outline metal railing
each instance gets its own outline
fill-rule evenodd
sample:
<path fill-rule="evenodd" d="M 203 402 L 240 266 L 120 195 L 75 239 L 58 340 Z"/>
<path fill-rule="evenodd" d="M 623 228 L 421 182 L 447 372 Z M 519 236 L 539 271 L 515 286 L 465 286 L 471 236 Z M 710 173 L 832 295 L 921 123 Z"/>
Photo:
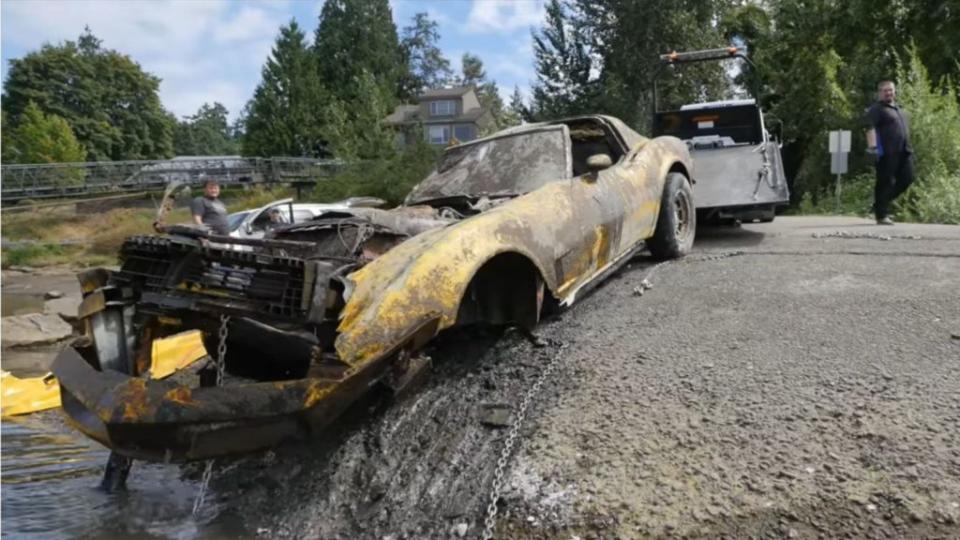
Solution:
<path fill-rule="evenodd" d="M 234 156 L 217 157 L 197 157 L 156 160 L 4 165 L 0 169 L 1 198 L 4 203 L 11 203 L 26 199 L 68 198 L 137 191 L 161 190 L 173 180 L 197 185 L 212 177 L 222 184 L 313 183 L 331 175 L 347 163 L 341 161 L 306 158 L 250 158 Z"/>

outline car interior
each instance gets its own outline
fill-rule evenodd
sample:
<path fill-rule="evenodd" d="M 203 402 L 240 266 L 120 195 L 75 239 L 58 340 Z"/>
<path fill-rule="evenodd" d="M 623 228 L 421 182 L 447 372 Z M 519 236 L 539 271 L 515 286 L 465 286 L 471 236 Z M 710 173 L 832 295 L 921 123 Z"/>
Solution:
<path fill-rule="evenodd" d="M 581 119 L 565 122 L 570 132 L 573 169 L 573 176 L 577 177 L 590 172 L 587 163 L 588 158 L 594 155 L 603 154 L 610 156 L 612 163 L 617 163 L 624 155 L 624 151 L 607 126 L 595 119 Z"/>
<path fill-rule="evenodd" d="M 656 114 L 655 135 L 671 135 L 684 140 L 699 138 L 713 137 L 719 140 L 729 139 L 734 144 L 750 144 L 755 145 L 764 142 L 759 109 L 756 105 L 737 105 L 720 107 L 660 112 Z"/>
<path fill-rule="evenodd" d="M 251 229 L 257 231 L 262 231 L 267 229 L 271 224 L 271 213 L 275 210 L 279 210 L 279 220 L 275 223 L 284 224 L 289 223 L 288 211 L 284 211 L 284 209 L 277 207 L 272 207 L 264 211 L 251 223 Z"/>

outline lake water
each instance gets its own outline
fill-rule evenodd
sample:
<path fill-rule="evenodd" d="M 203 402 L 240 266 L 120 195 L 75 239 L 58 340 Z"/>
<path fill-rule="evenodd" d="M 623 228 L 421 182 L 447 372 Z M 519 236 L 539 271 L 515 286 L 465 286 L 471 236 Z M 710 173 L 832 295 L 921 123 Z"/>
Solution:
<path fill-rule="evenodd" d="M 198 489 L 202 464 L 187 467 L 135 463 L 130 475 L 127 492 L 109 495 L 99 490 L 98 485 L 109 453 L 106 449 L 67 426 L 59 410 L 2 420 L 2 534 L 4 538 L 62 539 L 73 538 L 109 539 L 144 538 L 203 539 L 253 537 L 227 509 L 227 505 L 215 490 L 208 492 L 201 518 L 193 519 L 191 512 Z"/>

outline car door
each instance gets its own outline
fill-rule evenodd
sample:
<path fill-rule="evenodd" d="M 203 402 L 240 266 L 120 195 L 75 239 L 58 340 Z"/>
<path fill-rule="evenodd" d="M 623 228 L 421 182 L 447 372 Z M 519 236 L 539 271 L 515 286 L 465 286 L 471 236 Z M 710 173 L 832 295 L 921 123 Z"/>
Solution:
<path fill-rule="evenodd" d="M 581 276 L 577 276 L 575 288 L 586 283 L 617 260 L 640 240 L 637 228 L 627 221 L 637 203 L 636 183 L 633 179 L 639 167 L 630 161 L 624 144 L 613 133 L 608 126 L 599 122 L 595 126 L 605 130 L 607 134 L 606 150 L 599 146 L 597 152 L 612 154 L 611 158 L 617 161 L 607 168 L 599 171 L 587 171 L 574 177 L 571 181 L 571 194 L 576 212 L 576 218 L 581 225 L 581 241 L 579 252 Z M 578 155 L 575 160 L 584 161 L 585 155 Z"/>

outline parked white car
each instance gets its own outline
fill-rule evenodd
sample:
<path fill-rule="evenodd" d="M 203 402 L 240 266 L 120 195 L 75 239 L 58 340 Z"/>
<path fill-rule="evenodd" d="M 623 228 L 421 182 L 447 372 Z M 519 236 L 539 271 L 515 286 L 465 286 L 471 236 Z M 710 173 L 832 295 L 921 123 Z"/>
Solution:
<path fill-rule="evenodd" d="M 331 212 L 340 211 L 360 207 L 379 207 L 385 204 L 384 200 L 373 197 L 354 197 L 331 203 L 294 203 L 292 197 L 272 202 L 262 207 L 228 214 L 228 223 L 230 230 L 230 236 L 240 238 L 263 238 L 266 232 L 272 227 L 295 223 L 305 222 Z M 270 217 L 273 212 L 278 213 L 277 218 Z"/>

